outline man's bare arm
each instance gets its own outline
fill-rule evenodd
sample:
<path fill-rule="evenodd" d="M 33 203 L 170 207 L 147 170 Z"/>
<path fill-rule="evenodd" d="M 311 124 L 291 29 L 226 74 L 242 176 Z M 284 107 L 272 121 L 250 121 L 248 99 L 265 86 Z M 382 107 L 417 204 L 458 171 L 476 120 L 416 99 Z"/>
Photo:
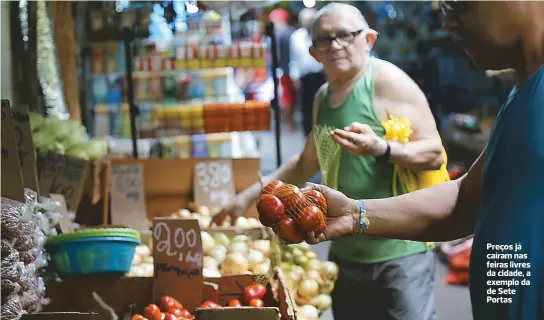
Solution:
<path fill-rule="evenodd" d="M 373 236 L 418 241 L 448 241 L 461 238 L 472 234 L 476 217 L 481 203 L 482 191 L 482 184 L 481 177 L 485 150 L 466 175 L 457 180 L 438 184 L 431 187 L 392 198 L 371 200 L 363 200 L 370 224 L 365 234 Z"/>
<path fill-rule="evenodd" d="M 408 143 L 390 142 L 391 152 L 390 161 L 404 168 L 415 170 L 437 170 L 443 164 L 442 145 L 438 135 L 436 124 L 425 95 L 414 81 L 403 71 L 391 63 L 383 62 L 383 66 L 377 74 L 375 82 L 375 100 L 376 108 L 382 111 L 381 118 L 385 118 L 387 113 L 399 118 L 406 117 L 411 123 L 413 133 Z"/>

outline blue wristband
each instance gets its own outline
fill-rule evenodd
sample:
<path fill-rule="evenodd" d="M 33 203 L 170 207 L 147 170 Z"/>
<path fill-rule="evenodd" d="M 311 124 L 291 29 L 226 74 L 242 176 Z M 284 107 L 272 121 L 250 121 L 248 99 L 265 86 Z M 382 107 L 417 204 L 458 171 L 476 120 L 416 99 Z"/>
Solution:
<path fill-rule="evenodd" d="M 360 230 L 362 231 L 366 229 L 370 223 L 366 217 L 366 211 L 364 208 L 363 203 L 361 200 L 357 200 L 358 205 L 359 209 L 360 217 Z"/>

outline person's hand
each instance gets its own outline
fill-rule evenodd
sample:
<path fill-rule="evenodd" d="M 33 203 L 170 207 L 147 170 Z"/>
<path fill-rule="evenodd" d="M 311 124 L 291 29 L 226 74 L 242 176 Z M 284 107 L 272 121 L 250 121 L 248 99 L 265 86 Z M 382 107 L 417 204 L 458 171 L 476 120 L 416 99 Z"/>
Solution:
<path fill-rule="evenodd" d="M 216 223 L 215 224 L 220 227 L 227 217 L 230 217 L 230 221 L 234 224 L 236 219 L 244 214 L 248 210 L 249 205 L 245 199 L 241 195 L 237 195 L 229 205 L 224 208 L 212 218 L 212 223 Z"/>
<path fill-rule="evenodd" d="M 353 155 L 368 156 L 376 157 L 385 154 L 387 147 L 387 142 L 383 139 L 377 136 L 377 135 L 369 125 L 353 122 L 352 124 L 344 128 L 344 130 L 340 129 L 333 129 L 331 132 L 332 139 L 343 148 Z"/>
<path fill-rule="evenodd" d="M 309 183 L 300 191 L 316 190 L 322 193 L 326 199 L 327 204 L 326 223 L 326 228 L 322 233 L 316 236 L 313 232 L 308 233 L 305 240 L 310 244 L 314 244 L 356 234 L 359 229 L 359 224 L 360 214 L 358 206 L 355 200 L 349 198 L 340 192 L 323 185 Z"/>

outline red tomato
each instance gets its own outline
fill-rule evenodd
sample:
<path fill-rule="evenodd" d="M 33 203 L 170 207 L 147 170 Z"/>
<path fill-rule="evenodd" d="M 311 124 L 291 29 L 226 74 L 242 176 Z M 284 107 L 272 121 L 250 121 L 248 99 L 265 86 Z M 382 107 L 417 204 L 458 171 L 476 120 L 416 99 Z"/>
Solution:
<path fill-rule="evenodd" d="M 264 307 L 264 302 L 260 299 L 253 299 L 249 302 L 249 306 L 254 307 Z"/>
<path fill-rule="evenodd" d="M 261 192 L 263 194 L 271 194 L 273 195 L 277 190 L 283 186 L 284 186 L 284 183 L 278 180 L 274 180 L 264 187 Z"/>
<path fill-rule="evenodd" d="M 233 299 L 228 302 L 228 307 L 238 307 L 242 306 L 242 304 L 239 300 L 235 299 Z"/>
<path fill-rule="evenodd" d="M 295 223 L 293 219 L 287 217 L 280 220 L 274 228 L 274 232 L 282 239 L 285 244 L 295 244 L 304 241 L 304 237 L 300 234 L 304 231 L 299 230 Z"/>
<path fill-rule="evenodd" d="M 170 313 L 163 313 L 163 316 L 165 316 L 161 319 L 166 320 L 178 320 L 178 316 L 177 318 L 174 314 Z"/>
<path fill-rule="evenodd" d="M 296 216 L 295 221 L 300 228 L 305 231 L 313 231 L 317 233 L 321 233 L 325 228 L 326 226 L 323 213 L 318 207 L 314 206 L 307 206 Z"/>
<path fill-rule="evenodd" d="M 181 311 L 180 309 L 180 314 L 177 316 L 183 318 L 194 319 L 194 317 L 188 310 L 184 309 L 182 309 Z"/>
<path fill-rule="evenodd" d="M 245 287 L 244 289 L 243 298 L 246 303 L 247 303 L 254 299 L 262 299 L 266 293 L 267 291 L 266 287 L 264 285 L 258 284 L 253 284 L 255 285 L 250 285 Z"/>
<path fill-rule="evenodd" d="M 324 213 L 328 212 L 327 211 L 327 204 L 326 199 L 322 193 L 316 190 L 311 190 L 303 193 L 305 198 L 315 206 L 316 206 Z"/>
<path fill-rule="evenodd" d="M 268 194 L 263 194 L 260 198 L 256 206 L 260 218 L 264 218 L 263 220 L 266 222 L 274 223 L 281 219 L 281 218 L 285 217 L 285 208 L 283 203 L 276 197 L 272 195 Z"/>
<path fill-rule="evenodd" d="M 129 319 L 132 320 L 149 320 L 141 315 L 137 314 L 135 315 L 134 315 Z"/>
<path fill-rule="evenodd" d="M 176 309 L 183 309 L 183 307 L 181 303 L 174 298 L 170 296 L 163 296 L 160 300 L 160 307 L 161 311 L 165 312 L 169 312 L 168 310 L 172 307 L 174 307 Z"/>
<path fill-rule="evenodd" d="M 180 317 L 181 313 L 181 309 L 179 309 L 173 306 L 171 306 L 167 311 L 166 309 L 166 313 L 170 313 L 176 316 L 176 317 Z"/>
<path fill-rule="evenodd" d="M 200 307 L 201 308 L 219 308 L 222 307 L 218 304 L 212 301 L 208 300 L 204 302 Z"/>
<path fill-rule="evenodd" d="M 298 190 L 294 190 L 289 192 L 285 193 L 278 194 L 277 196 L 284 205 L 286 213 L 289 213 L 295 215 L 307 205 L 306 199 L 305 199 L 303 193 Z"/>
<path fill-rule="evenodd" d="M 148 306 L 144 308 L 144 317 L 148 319 L 149 320 L 162 320 L 162 313 L 157 305 L 153 304 L 149 304 Z"/>

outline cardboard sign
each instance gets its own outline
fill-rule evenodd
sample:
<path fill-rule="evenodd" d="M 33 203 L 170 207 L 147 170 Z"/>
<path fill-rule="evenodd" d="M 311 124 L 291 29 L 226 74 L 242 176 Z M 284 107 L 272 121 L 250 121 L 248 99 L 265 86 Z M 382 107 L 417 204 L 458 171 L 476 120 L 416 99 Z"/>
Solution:
<path fill-rule="evenodd" d="M 196 161 L 194 176 L 194 200 L 197 204 L 206 206 L 212 209 L 224 207 L 228 205 L 230 200 L 235 196 L 235 191 L 233 179 L 232 161 L 229 159 L 200 159 Z"/>
<path fill-rule="evenodd" d="M 202 273 L 203 261 L 202 241 L 200 233 L 200 228 L 197 220 L 192 220 L 169 218 L 153 218 L 153 244 L 154 274 L 153 293 L 154 301 L 158 301 L 162 296 L 167 295 L 171 296 L 177 299 L 189 310 L 193 310 L 201 304 L 203 293 L 203 277 Z"/>
<path fill-rule="evenodd" d="M 130 165 L 113 165 L 111 171 L 111 212 L 112 224 L 117 225 L 123 225 L 136 230 L 145 230 L 149 228 L 147 222 L 145 196 L 144 187 L 143 166 L 140 164 L 132 164 Z"/>
<path fill-rule="evenodd" d="M 33 141 L 29 117 L 29 109 L 27 105 L 20 105 L 22 106 L 15 107 L 11 109 L 11 114 L 15 135 L 15 137 L 22 174 L 24 187 L 28 188 L 35 191 L 39 194 L 39 190 L 37 176 L 36 151 L 35 152 Z"/>
<path fill-rule="evenodd" d="M 59 221 L 59 225 L 62 233 L 68 233 L 73 231 L 72 224 L 67 207 L 67 205 L 64 196 L 61 194 L 50 194 L 49 197 L 53 200 L 58 202 L 59 204 L 57 207 L 57 211 L 61 214 L 61 218 Z"/>
<path fill-rule="evenodd" d="M 15 138 L 15 134 L 11 117 L 11 110 L 9 100 L 1 100 L 1 150 L 2 154 L 1 173 L 1 196 L 10 199 L 15 200 L 20 202 L 24 202 L 24 192 L 23 181 L 20 168 L 20 163 Z"/>
<path fill-rule="evenodd" d="M 49 153 L 44 159 L 39 181 L 39 187 L 43 195 L 56 194 L 62 194 L 67 202 L 68 209 L 75 212 L 78 208 L 82 194 L 87 171 L 90 163 L 84 160 L 70 158 L 62 155 Z"/>

